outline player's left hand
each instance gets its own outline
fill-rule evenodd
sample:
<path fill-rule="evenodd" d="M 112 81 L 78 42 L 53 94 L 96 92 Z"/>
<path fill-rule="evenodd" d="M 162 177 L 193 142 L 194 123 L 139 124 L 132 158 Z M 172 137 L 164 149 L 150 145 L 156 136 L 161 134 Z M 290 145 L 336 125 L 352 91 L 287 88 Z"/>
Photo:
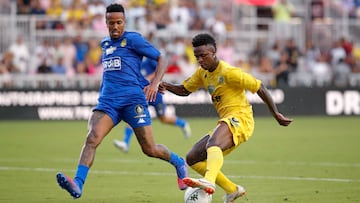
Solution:
<path fill-rule="evenodd" d="M 150 83 L 150 85 L 149 85 L 144 88 L 144 92 L 147 100 L 150 102 L 154 102 L 156 100 L 156 96 L 158 89 L 158 85 L 156 84 Z"/>

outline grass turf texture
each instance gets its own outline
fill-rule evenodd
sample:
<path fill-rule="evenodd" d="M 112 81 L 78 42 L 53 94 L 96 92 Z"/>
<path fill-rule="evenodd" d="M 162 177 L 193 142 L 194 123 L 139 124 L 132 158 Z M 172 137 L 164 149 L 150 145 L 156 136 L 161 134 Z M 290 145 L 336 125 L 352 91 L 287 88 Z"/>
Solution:
<path fill-rule="evenodd" d="M 310 203 L 360 202 L 360 129 L 358 117 L 295 117 L 291 127 L 280 127 L 271 117 L 257 117 L 255 131 L 251 139 L 225 158 L 223 170 L 231 179 L 247 188 L 247 201 L 244 197 L 236 202 L 264 203 L 293 202 Z M 62 171 L 73 177 L 77 164 L 78 157 L 86 134 L 87 121 L 0 121 L 1 138 L 0 145 L 0 202 L 13 203 L 52 203 L 73 202 L 72 198 L 63 190 L 58 187 L 55 178 L 56 171 Z M 143 155 L 134 137 L 129 154 L 124 154 L 113 147 L 112 140 L 122 138 L 123 124 L 121 123 L 104 140 L 97 152 L 95 161 L 84 187 L 83 196 L 75 202 L 98 203 L 166 203 L 170 202 L 179 203 L 183 202 L 183 192 L 177 189 L 175 172 L 172 166 L 159 160 L 149 158 Z M 194 135 L 187 141 L 183 136 L 180 129 L 154 121 L 155 140 L 166 145 L 183 157 L 195 141 L 216 125 L 216 119 L 193 118 L 189 120 Z M 213 198 L 214 203 L 222 202 L 223 191 L 219 187 Z M 189 169 L 191 177 L 199 177 L 195 172 Z"/>

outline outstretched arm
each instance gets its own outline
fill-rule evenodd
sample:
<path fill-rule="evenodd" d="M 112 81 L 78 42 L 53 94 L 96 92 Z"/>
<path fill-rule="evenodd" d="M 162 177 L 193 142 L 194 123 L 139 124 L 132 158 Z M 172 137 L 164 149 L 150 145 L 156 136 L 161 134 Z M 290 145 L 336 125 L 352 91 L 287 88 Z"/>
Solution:
<path fill-rule="evenodd" d="M 161 82 L 159 85 L 159 92 L 163 94 L 165 91 L 166 90 L 167 90 L 179 96 L 187 96 L 192 93 L 185 89 L 186 88 L 182 85 L 176 85 L 165 82 Z"/>
<path fill-rule="evenodd" d="M 280 113 L 278 111 L 277 107 L 272 98 L 269 92 L 266 87 L 262 84 L 261 85 L 261 86 L 257 93 L 262 100 L 264 101 L 267 106 L 269 110 L 273 116 L 277 121 L 280 125 L 284 126 L 288 126 L 292 121 L 292 119 L 286 117 Z"/>

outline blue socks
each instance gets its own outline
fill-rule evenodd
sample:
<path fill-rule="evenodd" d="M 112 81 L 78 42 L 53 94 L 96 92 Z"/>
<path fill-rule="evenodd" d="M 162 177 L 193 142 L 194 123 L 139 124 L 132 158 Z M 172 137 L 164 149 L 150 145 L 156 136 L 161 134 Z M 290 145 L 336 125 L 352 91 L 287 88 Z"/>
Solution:
<path fill-rule="evenodd" d="M 185 162 L 181 157 L 176 154 L 172 152 L 170 152 L 170 159 L 169 161 L 173 166 L 178 167 L 179 167 L 185 164 Z"/>
<path fill-rule="evenodd" d="M 131 138 L 133 133 L 133 129 L 131 127 L 127 126 L 126 125 L 124 132 L 124 142 L 129 146 Z"/>
<path fill-rule="evenodd" d="M 74 180 L 78 185 L 81 191 L 83 186 L 83 185 L 85 182 L 89 169 L 90 168 L 84 165 L 80 165 L 79 163 L 77 170 Z"/>
<path fill-rule="evenodd" d="M 175 123 L 175 125 L 180 127 L 183 128 L 184 128 L 184 127 L 186 123 L 186 121 L 184 121 L 184 120 L 177 117 Z"/>
<path fill-rule="evenodd" d="M 187 167 L 185 162 L 183 158 L 182 158 L 176 154 L 172 152 L 170 152 L 170 158 L 169 162 L 176 168 L 177 177 L 182 180 L 184 178 L 188 176 Z"/>

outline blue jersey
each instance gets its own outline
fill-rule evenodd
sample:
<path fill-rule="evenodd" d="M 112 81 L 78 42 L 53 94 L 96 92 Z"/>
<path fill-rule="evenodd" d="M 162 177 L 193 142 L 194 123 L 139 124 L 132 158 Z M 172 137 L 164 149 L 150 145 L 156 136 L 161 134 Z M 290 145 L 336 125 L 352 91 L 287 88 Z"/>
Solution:
<path fill-rule="evenodd" d="M 113 121 L 114 125 L 117 125 L 122 119 L 132 127 L 134 128 L 151 125 L 151 118 L 147 108 L 148 104 L 143 89 L 149 83 L 141 73 L 141 64 L 144 57 L 151 59 L 156 60 L 160 57 L 160 52 L 137 32 L 126 32 L 118 39 L 112 39 L 108 37 L 103 38 L 101 42 L 102 54 L 103 76 L 99 95 L 98 104 L 94 109 L 94 110 L 102 111 L 109 115 Z"/>
<path fill-rule="evenodd" d="M 103 50 L 102 59 L 102 64 L 104 69 L 102 83 L 100 91 L 100 96 L 99 100 L 104 99 L 116 99 L 125 103 L 125 104 L 129 104 L 129 102 L 144 98 L 143 87 L 149 84 L 141 74 L 141 64 L 144 56 L 148 58 L 156 60 L 160 56 L 160 52 L 151 44 L 138 33 L 134 32 L 126 32 L 118 39 L 112 39 L 109 37 L 105 37 L 101 42 L 102 52 Z"/>

